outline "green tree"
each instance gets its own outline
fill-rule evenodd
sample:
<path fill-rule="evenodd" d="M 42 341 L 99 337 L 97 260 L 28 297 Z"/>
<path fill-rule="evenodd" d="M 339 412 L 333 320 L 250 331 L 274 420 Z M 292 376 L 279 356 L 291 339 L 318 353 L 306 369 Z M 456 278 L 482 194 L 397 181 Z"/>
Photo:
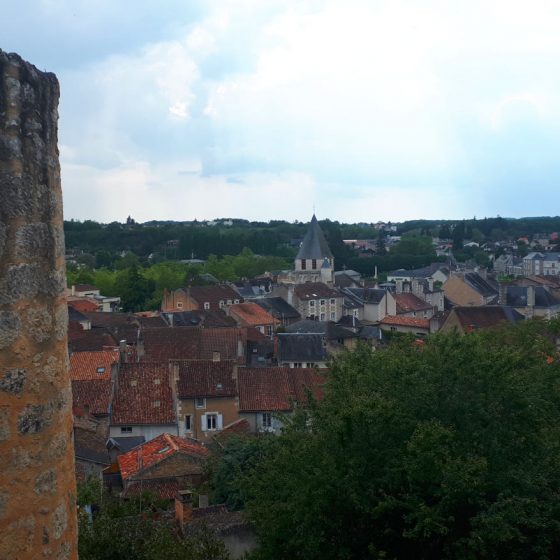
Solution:
<path fill-rule="evenodd" d="M 490 558 L 514 560 L 557 557 L 560 549 L 560 445 L 560 366 L 555 344 L 560 324 L 532 321 L 518 327 L 489 332 L 476 332 L 466 336 L 437 334 L 418 347 L 410 337 L 396 339 L 388 349 L 374 352 L 363 347 L 336 360 L 330 371 L 323 401 L 307 411 L 300 409 L 294 421 L 279 438 L 275 451 L 258 465 L 246 483 L 252 496 L 248 507 L 259 534 L 261 546 L 257 558 L 332 559 L 374 558 L 461 559 Z"/>
<path fill-rule="evenodd" d="M 154 281 L 145 277 L 141 274 L 136 266 L 122 270 L 116 275 L 115 288 L 121 299 L 121 305 L 124 311 L 129 311 L 134 312 L 144 310 L 153 296 L 155 285 Z"/>

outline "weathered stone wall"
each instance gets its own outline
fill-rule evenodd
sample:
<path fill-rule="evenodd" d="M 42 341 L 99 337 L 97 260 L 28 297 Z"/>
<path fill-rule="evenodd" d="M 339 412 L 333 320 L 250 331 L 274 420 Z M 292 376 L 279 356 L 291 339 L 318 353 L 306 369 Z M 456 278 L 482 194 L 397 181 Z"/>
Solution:
<path fill-rule="evenodd" d="M 64 296 L 65 279 L 62 201 L 57 143 L 57 130 L 59 86 L 55 75 L 41 72 L 18 56 L 0 51 L 0 474 L 0 558 L 17 560 L 44 558 L 69 559 L 76 558 L 76 509 L 70 385 L 68 375 L 67 338 L 67 311 Z"/>

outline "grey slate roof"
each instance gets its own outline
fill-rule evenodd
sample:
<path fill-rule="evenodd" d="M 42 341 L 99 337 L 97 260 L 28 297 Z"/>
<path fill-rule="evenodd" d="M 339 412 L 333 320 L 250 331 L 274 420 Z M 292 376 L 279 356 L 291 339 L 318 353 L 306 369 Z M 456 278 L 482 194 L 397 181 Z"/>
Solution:
<path fill-rule="evenodd" d="M 118 448 L 121 453 L 125 453 L 136 447 L 146 442 L 144 436 L 132 436 L 130 437 L 113 437 L 108 439 L 106 445 L 107 449 Z"/>
<path fill-rule="evenodd" d="M 320 334 L 330 340 L 348 338 L 355 338 L 357 335 L 353 332 L 333 322 L 317 321 L 305 319 L 307 320 L 301 320 L 286 327 L 286 332 L 291 333 L 309 333 Z"/>
<path fill-rule="evenodd" d="M 281 333 L 277 335 L 278 337 L 278 359 L 279 363 L 288 362 L 323 362 L 327 360 L 328 356 L 323 344 L 323 336 L 319 334 Z"/>
<path fill-rule="evenodd" d="M 296 257 L 297 260 L 304 259 L 314 259 L 333 258 L 332 254 L 322 231 L 319 225 L 315 215 L 313 215 L 307 232 L 304 238 L 301 246 Z"/>
<path fill-rule="evenodd" d="M 490 283 L 477 273 L 465 273 L 465 281 L 474 289 L 480 294 L 484 297 L 489 297 L 498 295 L 498 290 L 493 286 Z"/>
<path fill-rule="evenodd" d="M 376 304 L 380 303 L 383 298 L 386 294 L 386 290 L 381 289 L 363 288 L 343 288 L 343 293 L 353 299 L 363 303 L 371 303 Z"/>
<path fill-rule="evenodd" d="M 507 291 L 507 305 L 510 305 L 514 307 L 523 307 L 527 306 L 527 295 L 528 289 L 527 287 L 513 286 L 508 286 Z M 560 302 L 548 291 L 544 287 L 540 287 L 534 287 L 535 295 L 535 306 L 538 307 L 548 308 L 560 305 Z"/>
<path fill-rule="evenodd" d="M 281 297 L 266 297 L 268 298 L 257 299 L 253 301 L 260 306 L 266 311 L 271 314 L 274 318 L 282 320 L 283 319 L 293 319 L 300 318 L 300 314 L 294 307 L 289 304 Z"/>

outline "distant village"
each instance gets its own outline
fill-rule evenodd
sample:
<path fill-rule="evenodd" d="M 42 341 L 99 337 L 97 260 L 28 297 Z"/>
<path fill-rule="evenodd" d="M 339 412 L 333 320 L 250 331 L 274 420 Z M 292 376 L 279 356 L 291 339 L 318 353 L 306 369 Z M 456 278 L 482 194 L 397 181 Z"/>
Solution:
<path fill-rule="evenodd" d="M 498 242 L 487 245 L 464 241 L 490 253 L 491 271 L 473 261 L 459 262 L 454 259 L 451 239 L 433 239 L 437 255 L 446 259 L 416 270 L 393 270 L 382 277 L 365 278 L 352 269 L 336 270 L 335 258 L 314 215 L 290 270 L 275 271 L 237 282 L 219 282 L 211 277 L 207 285 L 192 285 L 164 293 L 159 311 L 121 313 L 119 297 L 105 297 L 96 286 L 77 284 L 68 290 L 70 375 L 72 387 L 77 478 L 82 481 L 93 475 L 125 499 L 148 489 L 160 498 L 176 502 L 176 516 L 182 524 L 216 513 L 216 506 L 209 506 L 207 497 L 201 495 L 198 509 L 191 506 L 190 495 L 200 482 L 205 464 L 213 447 L 235 434 L 281 433 L 283 420 L 310 398 L 320 399 L 330 358 L 362 344 L 378 349 L 403 332 L 420 344 L 431 333 L 455 331 L 462 334 L 534 318 L 552 318 L 560 315 L 560 252 L 553 251 L 559 240 L 556 232 L 519 239 L 527 249 L 521 257 L 511 242 Z M 379 222 L 373 226 L 382 233 L 387 248 L 399 241 L 395 226 Z M 343 242 L 357 251 L 377 249 L 378 241 L 351 239 Z M 502 249 L 495 258 L 496 246 Z"/>

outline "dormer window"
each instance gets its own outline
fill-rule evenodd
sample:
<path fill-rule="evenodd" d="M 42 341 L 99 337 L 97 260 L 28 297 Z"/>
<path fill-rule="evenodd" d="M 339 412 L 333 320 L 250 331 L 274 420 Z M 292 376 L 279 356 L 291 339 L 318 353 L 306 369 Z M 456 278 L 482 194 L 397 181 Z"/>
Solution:
<path fill-rule="evenodd" d="M 177 302 L 177 307 L 178 309 L 182 309 L 183 307 L 183 303 L 181 302 Z"/>
<path fill-rule="evenodd" d="M 210 303 L 208 302 L 204 302 L 204 306 L 203 304 L 204 310 L 209 310 L 210 308 Z"/>

